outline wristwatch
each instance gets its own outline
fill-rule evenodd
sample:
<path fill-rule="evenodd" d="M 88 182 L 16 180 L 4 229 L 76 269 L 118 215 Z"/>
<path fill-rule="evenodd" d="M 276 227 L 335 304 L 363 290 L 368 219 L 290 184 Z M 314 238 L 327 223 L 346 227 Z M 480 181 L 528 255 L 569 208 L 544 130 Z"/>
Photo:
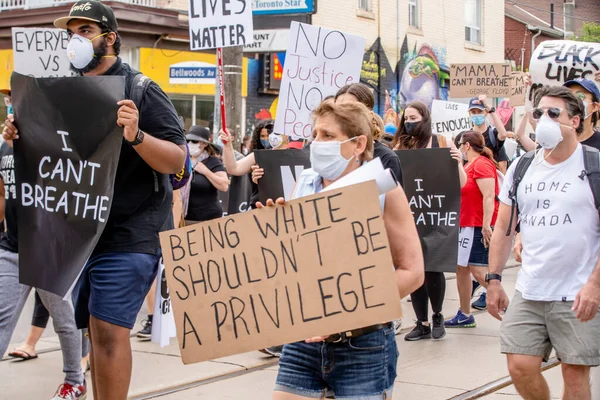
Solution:
<path fill-rule="evenodd" d="M 137 135 L 133 141 L 130 141 L 125 138 L 125 141 L 132 146 L 134 146 L 138 145 L 142 143 L 144 139 L 144 132 L 139 129 L 138 130 Z"/>
<path fill-rule="evenodd" d="M 497 110 L 496 109 L 495 107 L 491 107 L 488 111 L 488 113 L 492 114 L 493 113 Z"/>
<path fill-rule="evenodd" d="M 488 283 L 489 283 L 490 280 L 497 280 L 500 282 L 502 281 L 502 277 L 500 274 L 488 273 L 485 276 L 485 282 Z"/>

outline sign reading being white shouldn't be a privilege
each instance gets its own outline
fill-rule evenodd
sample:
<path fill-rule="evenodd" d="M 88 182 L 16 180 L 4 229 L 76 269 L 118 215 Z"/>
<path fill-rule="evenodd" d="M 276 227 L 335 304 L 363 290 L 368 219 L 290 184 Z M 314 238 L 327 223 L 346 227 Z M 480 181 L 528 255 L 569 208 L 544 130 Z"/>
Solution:
<path fill-rule="evenodd" d="M 326 96 L 333 95 L 342 87 L 348 84 L 359 81 L 365 45 L 365 39 L 361 37 L 334 30 L 330 30 L 315 26 L 292 22 L 277 111 L 277 117 L 274 128 L 275 132 L 285 134 L 294 139 L 308 139 L 312 133 L 312 122 L 311 113 L 321 102 Z"/>
<path fill-rule="evenodd" d="M 251 6 L 249 0 L 190 0 L 189 5 L 190 50 L 198 50 L 247 45 L 253 42 L 253 26 Z"/>

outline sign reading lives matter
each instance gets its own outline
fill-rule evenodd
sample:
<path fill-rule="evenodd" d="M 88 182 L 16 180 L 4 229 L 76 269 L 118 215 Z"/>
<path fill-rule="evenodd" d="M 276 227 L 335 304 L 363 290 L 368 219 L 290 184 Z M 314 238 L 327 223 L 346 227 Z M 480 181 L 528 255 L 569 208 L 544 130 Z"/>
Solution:
<path fill-rule="evenodd" d="M 435 134 L 442 134 L 448 137 L 453 137 L 462 131 L 471 129 L 471 123 L 468 111 L 468 105 L 463 103 L 451 102 L 434 99 L 432 105 L 431 113 L 432 125 L 432 132 Z"/>
<path fill-rule="evenodd" d="M 160 235 L 168 282 L 183 362 L 188 364 L 349 330 L 390 321 L 401 317 L 401 310 L 392 261 L 375 182 L 364 183 L 291 201 L 282 206 L 270 207 L 165 232 Z"/>
<path fill-rule="evenodd" d="M 456 265 L 458 254 L 457 248 L 459 228 L 460 198 L 461 192 L 457 166 L 457 162 L 452 159 L 447 148 L 432 149 L 406 150 L 395 151 L 399 158 L 403 169 L 404 187 L 415 221 L 423 249 L 426 271 L 439 272 L 456 272 Z"/>
<path fill-rule="evenodd" d="M 114 182 L 122 141 L 123 129 L 116 124 L 118 106 L 117 102 L 124 98 L 125 81 L 123 77 L 78 77 L 37 79 L 13 73 L 11 83 L 15 116 L 19 129 L 19 139 L 14 141 L 15 172 L 17 181 L 19 246 L 19 277 L 21 283 L 64 296 L 71 288 L 98 242 L 110 213 Z"/>
<path fill-rule="evenodd" d="M 311 112 L 320 104 L 325 97 L 335 94 L 341 87 L 354 82 L 359 82 L 366 39 L 335 30 L 330 30 L 316 26 L 292 22 L 289 34 L 289 41 L 280 92 L 274 129 L 275 132 L 288 135 L 291 139 L 306 139 L 312 137 L 312 123 Z"/>
<path fill-rule="evenodd" d="M 264 203 L 268 198 L 275 199 L 282 197 L 289 200 L 297 180 L 304 169 L 310 168 L 310 161 L 308 152 L 294 149 L 273 151 L 269 150 L 259 150 L 254 152 L 257 164 L 265 170 L 265 175 L 269 179 L 259 179 L 258 184 L 260 201 Z"/>
<path fill-rule="evenodd" d="M 198 50 L 247 45 L 253 42 L 253 25 L 251 4 L 248 0 L 189 0 L 189 20 L 190 46 L 191 50 Z"/>
<path fill-rule="evenodd" d="M 544 85 L 559 86 L 567 81 L 579 78 L 583 78 L 595 81 L 594 74 L 600 70 L 600 43 L 586 42 L 581 42 L 566 40 L 552 40 L 543 42 L 535 49 L 530 61 L 530 71 L 532 86 L 527 98 L 528 102 L 533 101 L 535 91 Z"/>
<path fill-rule="evenodd" d="M 34 28 L 16 28 L 12 27 L 12 36 L 14 64 L 14 71 L 24 75 L 28 75 L 39 78 L 44 77 L 63 77 L 72 75 L 66 49 L 69 39 L 66 31 L 62 29 Z"/>
<path fill-rule="evenodd" d="M 450 97 L 455 98 L 472 98 L 481 95 L 485 95 L 490 98 L 509 97 L 510 93 L 510 86 L 511 66 L 507 63 L 496 63 L 492 64 L 451 64 L 450 73 Z"/>

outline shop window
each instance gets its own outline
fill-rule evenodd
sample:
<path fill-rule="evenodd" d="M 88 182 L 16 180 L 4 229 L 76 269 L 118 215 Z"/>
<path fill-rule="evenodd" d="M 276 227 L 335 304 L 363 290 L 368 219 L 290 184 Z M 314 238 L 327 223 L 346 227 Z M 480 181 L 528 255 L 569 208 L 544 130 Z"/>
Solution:
<path fill-rule="evenodd" d="M 482 45 L 482 4 L 483 0 L 465 0 L 465 41 L 478 44 Z"/>
<path fill-rule="evenodd" d="M 194 125 L 193 116 L 193 96 L 171 96 L 171 100 L 179 116 L 183 117 L 184 121 L 184 127 L 186 131 L 192 126 Z"/>
<path fill-rule="evenodd" d="M 207 127 L 212 126 L 212 121 L 214 110 L 214 99 L 207 99 L 196 96 L 196 103 L 195 107 L 196 111 L 195 116 L 196 120 L 195 124 L 203 127 Z"/>
<path fill-rule="evenodd" d="M 409 25 L 415 28 L 420 29 L 420 0 L 409 0 Z"/>

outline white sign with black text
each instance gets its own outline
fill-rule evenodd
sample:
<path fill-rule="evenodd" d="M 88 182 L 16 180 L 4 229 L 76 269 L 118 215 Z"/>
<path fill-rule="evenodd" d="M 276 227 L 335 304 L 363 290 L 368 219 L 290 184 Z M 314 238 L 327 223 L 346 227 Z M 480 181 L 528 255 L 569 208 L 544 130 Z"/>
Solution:
<path fill-rule="evenodd" d="M 272 30 L 255 30 L 253 36 L 254 42 L 244 46 L 244 52 L 277 52 L 284 51 L 287 49 L 289 33 L 289 29 L 276 29 Z"/>
<path fill-rule="evenodd" d="M 34 28 L 24 28 L 12 27 L 12 43 L 14 62 L 14 71 L 23 75 L 32 76 L 37 78 L 46 77 L 63 77 L 72 75 L 66 49 L 69 40 L 66 31 L 62 29 Z"/>
<path fill-rule="evenodd" d="M 437 134 L 441 134 L 447 137 L 453 137 L 462 131 L 470 129 L 471 125 L 468 110 L 468 104 L 445 101 L 434 99 L 432 105 L 431 111 L 432 129 L 432 133 Z"/>
<path fill-rule="evenodd" d="M 312 136 L 312 112 L 322 101 L 326 96 L 333 95 L 342 87 L 350 83 L 359 82 L 366 40 L 362 37 L 316 26 L 292 22 L 289 37 L 289 41 L 280 92 L 274 129 L 276 133 L 284 134 L 293 139 L 306 139 Z"/>
<path fill-rule="evenodd" d="M 198 50 L 247 45 L 253 43 L 253 25 L 251 4 L 246 0 L 189 0 L 189 20 L 190 46 L 191 50 Z"/>

